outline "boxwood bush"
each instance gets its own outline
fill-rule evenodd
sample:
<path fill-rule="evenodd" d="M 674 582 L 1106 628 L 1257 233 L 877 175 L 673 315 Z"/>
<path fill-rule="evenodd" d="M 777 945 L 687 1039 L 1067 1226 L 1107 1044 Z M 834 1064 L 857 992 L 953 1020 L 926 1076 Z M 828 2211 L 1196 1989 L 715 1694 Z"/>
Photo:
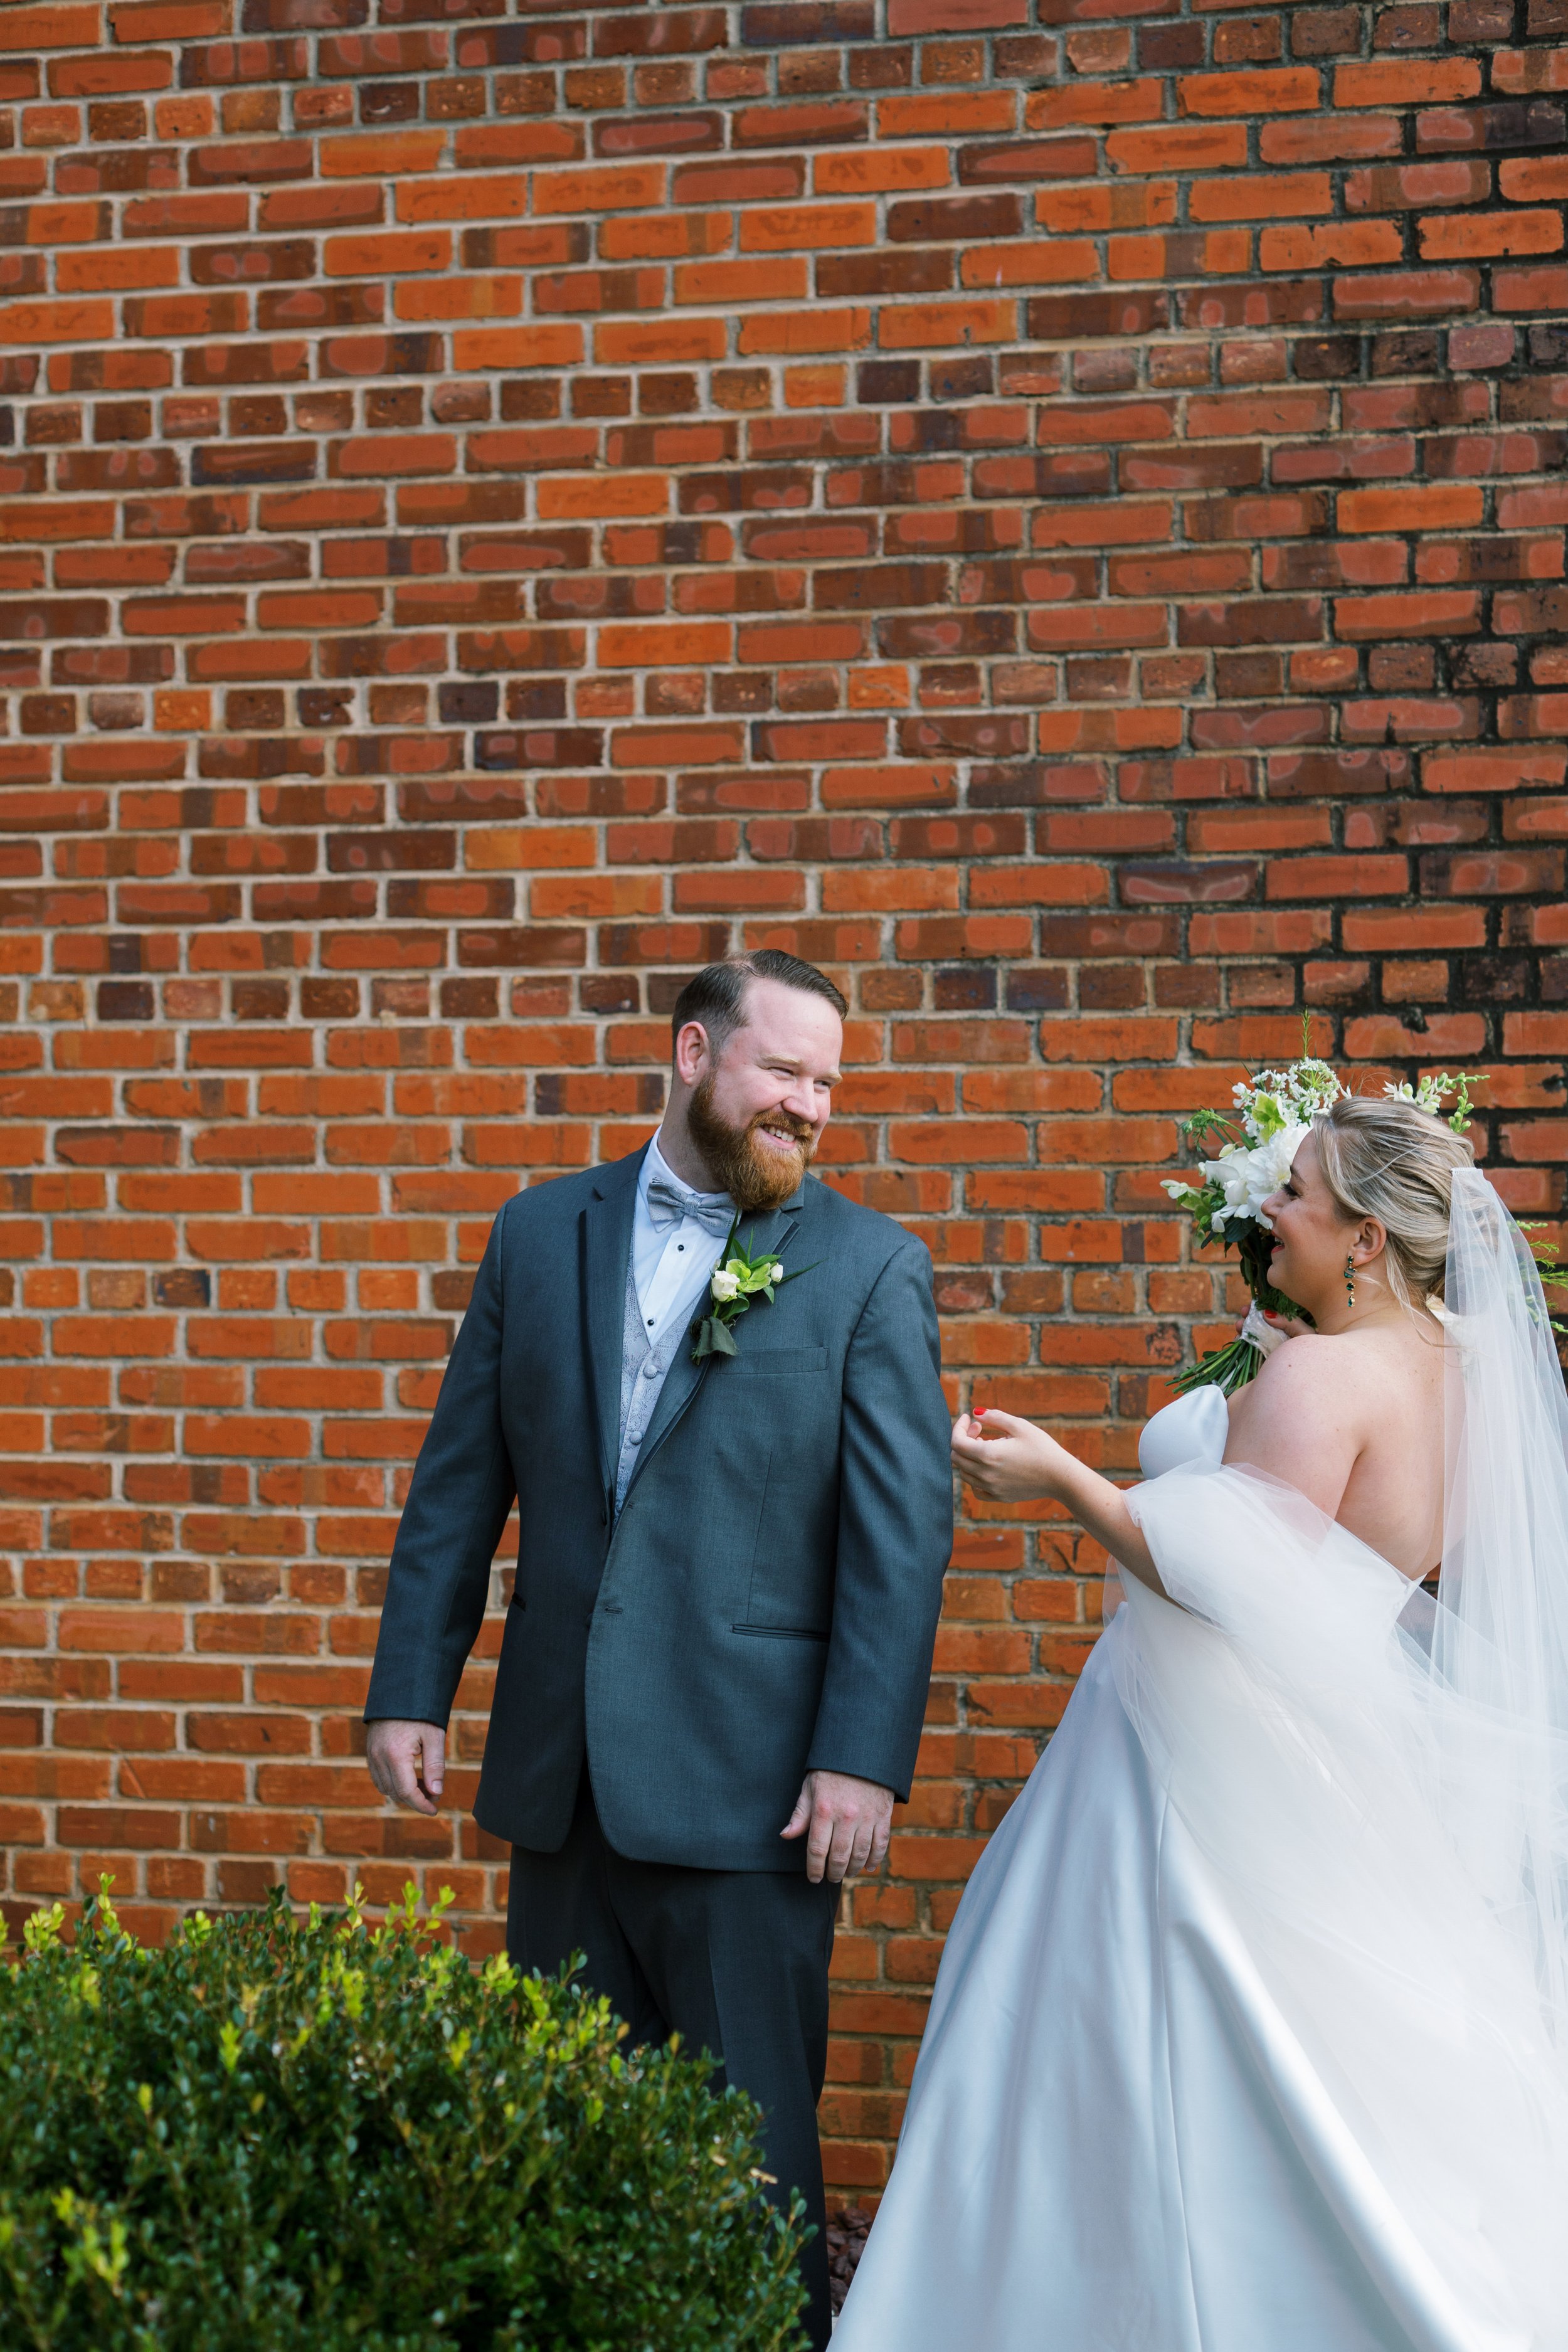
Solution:
<path fill-rule="evenodd" d="M 278 1895 L 263 1913 L 185 1920 L 163 1949 L 142 1947 L 121 1927 L 105 1890 L 67 1946 L 58 1906 L 28 1921 L 22 1957 L 0 1967 L 0 2341 L 9 2352 L 433 2352 L 569 2347 L 574 2352 L 795 2352 L 804 2296 L 795 2265 L 802 2231 L 763 2203 L 752 2105 L 739 2093 L 713 2094 L 703 2062 L 672 2050 L 627 2053 L 608 2006 L 566 1983 L 521 1978 L 500 1958 L 476 1972 L 417 1911 L 413 1891 L 389 1924 L 371 1927 L 360 1914 L 296 1920 Z"/>

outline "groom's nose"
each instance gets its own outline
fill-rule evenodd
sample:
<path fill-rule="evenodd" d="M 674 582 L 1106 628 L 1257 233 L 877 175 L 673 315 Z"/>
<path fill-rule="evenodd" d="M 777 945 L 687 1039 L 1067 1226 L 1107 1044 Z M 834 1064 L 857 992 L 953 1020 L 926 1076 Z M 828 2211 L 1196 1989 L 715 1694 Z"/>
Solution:
<path fill-rule="evenodd" d="M 783 1097 L 779 1107 L 816 1130 L 826 1124 L 830 1105 L 820 1097 L 814 1085 L 808 1079 L 797 1078 L 791 1082 L 789 1089 Z"/>

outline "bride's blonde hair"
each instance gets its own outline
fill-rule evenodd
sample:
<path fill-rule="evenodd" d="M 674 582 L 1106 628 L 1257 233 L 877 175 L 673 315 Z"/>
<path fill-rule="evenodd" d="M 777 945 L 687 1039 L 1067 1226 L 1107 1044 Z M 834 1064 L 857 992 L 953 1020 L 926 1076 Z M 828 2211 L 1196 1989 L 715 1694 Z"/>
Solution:
<path fill-rule="evenodd" d="M 1387 1238 L 1385 1259 L 1390 1287 L 1402 1305 L 1411 1308 L 1444 1293 L 1452 1184 L 1455 1172 L 1474 1164 L 1472 1145 L 1439 1118 L 1405 1098 L 1342 1096 L 1310 1122 L 1322 1173 L 1331 1197 L 1347 1223 L 1370 1215 L 1383 1223 Z"/>

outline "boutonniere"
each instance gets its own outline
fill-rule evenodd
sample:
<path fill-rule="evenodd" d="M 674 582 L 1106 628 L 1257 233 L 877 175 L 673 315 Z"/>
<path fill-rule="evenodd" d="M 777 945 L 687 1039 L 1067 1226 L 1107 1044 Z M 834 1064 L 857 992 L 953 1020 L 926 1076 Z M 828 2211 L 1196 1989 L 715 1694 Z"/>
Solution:
<path fill-rule="evenodd" d="M 710 1279 L 710 1310 L 697 1327 L 691 1360 L 699 1361 L 710 1355 L 736 1356 L 739 1351 L 731 1327 L 759 1297 L 771 1304 L 783 1285 L 812 1270 L 810 1266 L 786 1271 L 773 1250 L 756 1255 L 737 1240 L 739 1219 L 735 1220 Z"/>

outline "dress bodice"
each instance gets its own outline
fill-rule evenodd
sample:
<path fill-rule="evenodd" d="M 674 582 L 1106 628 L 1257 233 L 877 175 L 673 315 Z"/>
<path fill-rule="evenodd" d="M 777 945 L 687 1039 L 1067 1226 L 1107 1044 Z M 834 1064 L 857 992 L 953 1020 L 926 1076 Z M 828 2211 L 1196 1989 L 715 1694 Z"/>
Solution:
<path fill-rule="evenodd" d="M 1228 1433 L 1228 1410 L 1226 1396 L 1216 1385 L 1209 1384 L 1187 1391 L 1153 1415 L 1142 1432 L 1139 1442 L 1139 1464 L 1145 1478 L 1157 1477 L 1171 1470 L 1194 1462 L 1222 1463 Z"/>

